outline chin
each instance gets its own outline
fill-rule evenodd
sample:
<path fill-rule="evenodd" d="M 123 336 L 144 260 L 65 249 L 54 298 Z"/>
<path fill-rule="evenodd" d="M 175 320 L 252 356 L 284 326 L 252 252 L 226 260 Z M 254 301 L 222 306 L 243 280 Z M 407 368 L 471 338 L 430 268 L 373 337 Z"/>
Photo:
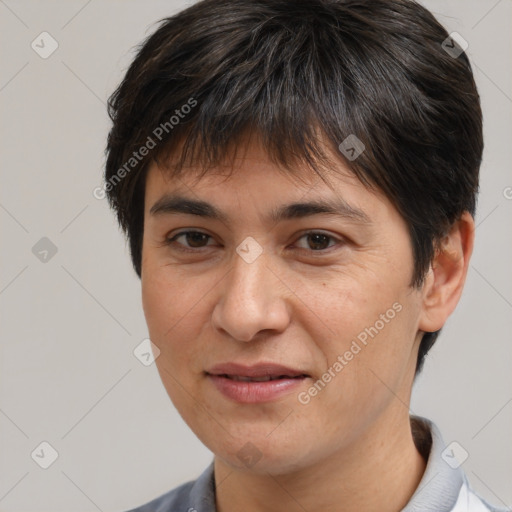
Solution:
<path fill-rule="evenodd" d="M 311 454 L 300 451 L 306 445 L 289 437 L 285 440 L 277 436 L 273 440 L 267 431 L 258 435 L 251 435 L 227 436 L 220 441 L 219 438 L 201 439 L 204 444 L 218 457 L 234 470 L 264 475 L 270 474 L 276 475 L 288 474 L 308 466 L 308 459 Z"/>

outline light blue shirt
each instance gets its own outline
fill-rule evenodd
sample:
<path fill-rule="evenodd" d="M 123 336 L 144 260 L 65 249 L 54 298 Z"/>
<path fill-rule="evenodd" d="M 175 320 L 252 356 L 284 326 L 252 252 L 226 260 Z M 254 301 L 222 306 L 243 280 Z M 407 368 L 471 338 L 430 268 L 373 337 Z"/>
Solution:
<path fill-rule="evenodd" d="M 423 438 L 423 448 L 419 448 L 427 460 L 427 466 L 419 485 L 415 492 L 402 512 L 511 512 L 512 509 L 505 510 L 492 507 L 476 494 L 470 487 L 466 476 L 461 466 L 449 459 L 453 454 L 446 446 L 437 427 L 430 420 L 412 415 L 411 420 L 417 446 L 422 443 L 419 437 Z M 133 509 L 127 512 L 216 512 L 214 476 L 214 466 L 212 462 L 196 480 L 184 484 L 140 507 Z"/>

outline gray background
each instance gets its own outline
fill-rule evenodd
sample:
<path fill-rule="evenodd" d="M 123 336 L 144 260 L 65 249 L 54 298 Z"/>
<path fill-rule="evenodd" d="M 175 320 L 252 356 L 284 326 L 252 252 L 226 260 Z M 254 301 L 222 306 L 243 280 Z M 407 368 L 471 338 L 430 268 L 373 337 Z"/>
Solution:
<path fill-rule="evenodd" d="M 0 74 L 1 163 L 0 218 L 2 241 L 0 296 L 2 340 L 0 359 L 0 511 L 121 511 L 147 501 L 182 482 L 198 476 L 213 456 L 192 434 L 175 411 L 162 386 L 155 366 L 143 366 L 132 352 L 147 335 L 140 299 L 140 283 L 131 268 L 127 247 L 105 200 L 96 200 L 91 191 L 101 183 L 105 142 L 109 124 L 104 104 L 133 57 L 132 47 L 154 30 L 154 22 L 184 7 L 183 1 L 0 1 L 0 32 L 2 55 Z M 457 30 L 467 41 L 483 104 L 486 142 L 477 219 L 477 241 L 464 295 L 427 362 L 424 372 L 416 384 L 411 410 L 437 422 L 447 443 L 456 440 L 470 453 L 463 467 L 476 490 L 494 504 L 512 506 L 512 345 L 509 341 L 512 323 L 512 176 L 510 170 L 512 140 L 511 105 L 511 1 L 424 1 L 450 31 Z M 42 59 L 30 46 L 42 31 L 48 31 L 60 46 L 48 59 Z M 47 470 L 40 468 L 30 455 L 45 440 L 57 450 L 59 457 Z M 48 237 L 58 250 L 43 263 L 31 250 L 42 237 Z"/>

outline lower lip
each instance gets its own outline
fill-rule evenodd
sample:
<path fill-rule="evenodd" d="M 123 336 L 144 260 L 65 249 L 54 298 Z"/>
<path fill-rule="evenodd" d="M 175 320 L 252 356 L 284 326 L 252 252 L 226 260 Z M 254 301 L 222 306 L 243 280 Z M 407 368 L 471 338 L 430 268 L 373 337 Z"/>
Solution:
<path fill-rule="evenodd" d="M 215 375 L 208 375 L 208 377 L 222 394 L 228 398 L 237 402 L 244 403 L 256 403 L 272 401 L 280 397 L 285 394 L 297 389 L 304 381 L 307 377 L 297 378 L 286 378 L 260 382 L 237 381 L 226 377 Z"/>

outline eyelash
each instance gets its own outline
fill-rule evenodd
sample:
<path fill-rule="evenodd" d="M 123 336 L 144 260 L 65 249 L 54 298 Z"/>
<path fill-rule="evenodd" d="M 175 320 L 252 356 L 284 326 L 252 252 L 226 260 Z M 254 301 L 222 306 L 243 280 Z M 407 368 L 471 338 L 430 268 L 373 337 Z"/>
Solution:
<path fill-rule="evenodd" d="M 186 231 L 182 231 L 176 234 L 170 238 L 165 238 L 164 245 L 170 246 L 174 246 L 177 239 L 182 236 L 189 234 L 200 234 L 205 236 L 210 239 L 214 237 L 201 231 L 193 230 Z M 322 235 L 326 237 L 339 243 L 343 243 L 343 240 L 321 231 L 316 231 L 308 231 L 302 234 L 298 239 L 299 240 L 310 235 Z M 204 249 L 208 246 L 193 249 L 189 248 L 180 244 L 177 244 L 179 248 L 177 249 L 180 251 L 190 253 L 199 253 Z M 330 249 L 336 246 L 332 246 L 322 250 L 305 249 L 299 248 L 299 250 L 306 251 L 312 253 L 324 253 Z"/>

